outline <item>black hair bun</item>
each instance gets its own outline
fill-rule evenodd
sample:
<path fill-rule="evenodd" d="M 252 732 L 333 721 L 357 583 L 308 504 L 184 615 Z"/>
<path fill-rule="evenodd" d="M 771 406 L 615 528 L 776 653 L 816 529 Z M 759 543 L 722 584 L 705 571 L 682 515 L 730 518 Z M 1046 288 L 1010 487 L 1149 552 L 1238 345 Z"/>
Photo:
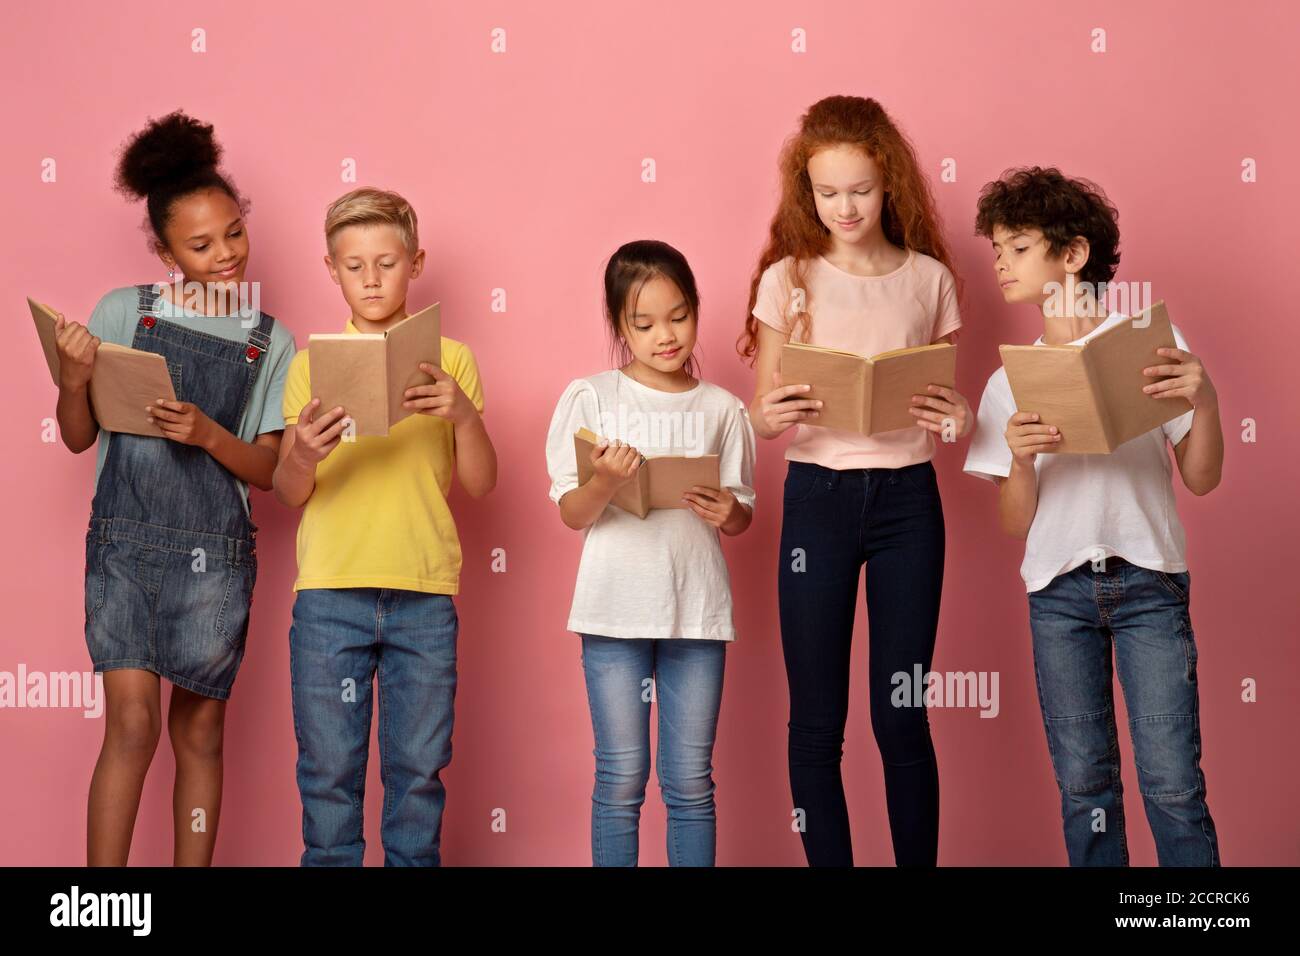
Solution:
<path fill-rule="evenodd" d="M 222 150 L 215 138 L 212 124 L 206 124 L 178 110 L 159 119 L 153 120 L 142 130 L 134 134 L 124 146 L 116 174 L 116 185 L 119 190 L 137 198 L 144 198 L 161 191 L 168 191 L 216 169 Z"/>

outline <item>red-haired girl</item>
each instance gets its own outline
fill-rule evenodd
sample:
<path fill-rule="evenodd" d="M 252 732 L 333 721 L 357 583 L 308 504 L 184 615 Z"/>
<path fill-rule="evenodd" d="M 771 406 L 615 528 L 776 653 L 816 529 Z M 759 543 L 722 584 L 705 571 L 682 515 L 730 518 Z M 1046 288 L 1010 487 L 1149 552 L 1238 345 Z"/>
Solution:
<path fill-rule="evenodd" d="M 813 104 L 781 154 L 781 199 L 753 277 L 741 354 L 754 360 L 758 381 L 749 414 L 757 435 L 771 440 L 796 425 L 787 458 L 778 577 L 781 632 L 790 693 L 789 764 L 795 815 L 810 865 L 852 865 L 850 830 L 840 766 L 848 705 L 850 650 L 859 577 L 866 564 L 870 646 L 869 681 L 872 725 L 884 765 L 887 805 L 896 862 L 900 865 L 935 865 L 937 853 L 938 773 L 925 708 L 913 705 L 914 694 L 894 694 L 899 673 L 908 681 L 930 670 L 938 620 L 945 545 L 943 515 L 933 466 L 934 432 L 950 440 L 968 433 L 972 419 L 966 400 L 951 388 L 933 386 L 910 409 L 918 426 L 867 436 L 817 425 L 819 402 L 804 397 L 808 383 L 783 383 L 778 372 L 782 347 L 789 339 L 870 356 L 889 350 L 952 340 L 960 324 L 958 292 L 931 193 L 909 142 L 877 101 L 836 95 Z"/>

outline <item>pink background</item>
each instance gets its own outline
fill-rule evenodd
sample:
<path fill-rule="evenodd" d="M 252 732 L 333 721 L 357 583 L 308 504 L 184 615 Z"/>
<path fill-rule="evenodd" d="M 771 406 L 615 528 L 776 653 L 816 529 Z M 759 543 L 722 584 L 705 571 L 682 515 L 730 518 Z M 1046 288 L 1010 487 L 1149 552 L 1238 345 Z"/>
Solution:
<path fill-rule="evenodd" d="M 749 280 L 775 204 L 776 151 L 807 105 L 833 92 L 878 97 L 912 138 L 935 189 L 966 292 L 959 386 L 975 405 L 1002 342 L 1028 342 L 1040 331 L 1032 310 L 1004 308 L 992 280 L 988 243 L 971 235 L 977 190 L 1008 166 L 1043 162 L 1100 181 L 1121 211 L 1124 280 L 1149 280 L 1218 384 L 1228 447 L 1222 487 L 1203 500 L 1178 490 L 1189 541 L 1208 795 L 1227 865 L 1300 863 L 1296 757 L 1295 418 L 1293 352 L 1276 341 L 1292 331 L 1295 240 L 1294 8 L 1280 4 L 1100 3 L 1084 11 L 1042 2 L 862 4 L 744 3 L 742 15 L 677 0 L 654 4 L 314 4 L 308 16 L 262 4 L 133 3 L 20 5 L 8 10 L 2 57 L 7 145 L 0 157 L 10 227 L 0 231 L 1 294 L 14 328 L 5 352 L 4 478 L 0 671 L 87 671 L 82 608 L 83 544 L 94 459 L 39 440 L 55 399 L 22 298 L 30 293 L 83 320 L 107 289 L 162 276 L 139 227 L 144 213 L 110 190 L 116 147 L 148 118 L 179 107 L 215 125 L 236 184 L 252 199 L 250 277 L 263 283 L 263 305 L 298 336 L 341 328 L 347 312 L 321 264 L 323 210 L 346 189 L 339 164 L 355 157 L 359 183 L 401 190 L 417 207 L 430 266 L 411 291 L 413 307 L 441 299 L 447 335 L 469 342 L 481 366 L 502 479 L 489 499 L 452 498 L 464 546 L 460 685 L 443 844 L 447 864 L 588 864 L 592 739 L 577 638 L 564 628 L 581 543 L 548 502 L 542 443 L 555 400 L 570 379 L 608 367 L 599 300 L 602 261 L 623 241 L 654 236 L 680 247 L 695 268 L 703 296 L 700 356 L 705 377 L 749 399 L 753 374 L 735 355 Z M 1058 803 L 1034 691 L 1019 543 L 998 534 L 993 487 L 959 473 L 966 442 L 936 454 L 947 518 L 949 558 L 935 669 L 1000 671 L 1001 716 L 982 720 L 975 709 L 931 711 L 942 782 L 941 864 L 1065 864 Z M 760 443 L 757 520 L 743 539 L 727 541 L 740 640 L 731 648 L 716 755 L 720 864 L 803 865 L 785 771 L 787 699 L 774 589 L 784 443 Z M 296 515 L 254 493 L 262 562 L 248 650 L 228 713 L 225 792 L 216 863 L 296 864 L 301 848 L 287 656 Z M 103 726 L 75 710 L 0 710 L 0 864 L 80 864 L 84 859 L 84 801 Z M 866 614 L 860 602 L 845 770 L 859 864 L 892 864 L 880 771 L 866 711 Z M 172 758 L 165 736 L 146 785 L 131 862 L 170 863 Z M 1134 863 L 1156 862 L 1124 733 L 1124 773 Z M 642 864 L 663 864 L 664 811 L 652 776 L 642 823 Z M 367 861 L 380 863 L 378 757 L 371 760 Z M 1089 52 L 1091 28 L 1107 29 L 1109 53 Z M 507 30 L 507 54 L 489 52 L 491 28 Z M 190 53 L 191 28 L 207 29 L 207 53 Z M 808 53 L 790 52 L 791 29 L 807 30 Z M 42 158 L 57 159 L 58 182 L 40 182 Z M 1257 420 L 1258 443 L 1241 443 L 1240 421 Z M 1258 161 L 1258 183 L 1241 182 L 1242 158 Z M 642 158 L 656 159 L 658 182 L 640 182 Z M 492 289 L 507 290 L 508 312 L 489 311 Z M 1240 683 L 1258 681 L 1259 702 L 1242 704 Z M 957 182 L 938 180 L 943 158 L 957 160 Z M 507 552 L 507 573 L 490 573 L 493 548 Z M 494 808 L 506 810 L 506 833 L 491 830 Z"/>

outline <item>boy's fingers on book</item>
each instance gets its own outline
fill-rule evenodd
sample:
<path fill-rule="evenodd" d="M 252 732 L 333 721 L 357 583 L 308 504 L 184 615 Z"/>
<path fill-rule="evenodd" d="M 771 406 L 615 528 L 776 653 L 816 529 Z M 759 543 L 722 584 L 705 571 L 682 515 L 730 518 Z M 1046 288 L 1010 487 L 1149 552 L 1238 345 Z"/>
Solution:
<path fill-rule="evenodd" d="M 1159 365 L 1145 368 L 1142 374 L 1150 376 L 1160 376 L 1179 375 L 1187 370 L 1181 365 Z"/>

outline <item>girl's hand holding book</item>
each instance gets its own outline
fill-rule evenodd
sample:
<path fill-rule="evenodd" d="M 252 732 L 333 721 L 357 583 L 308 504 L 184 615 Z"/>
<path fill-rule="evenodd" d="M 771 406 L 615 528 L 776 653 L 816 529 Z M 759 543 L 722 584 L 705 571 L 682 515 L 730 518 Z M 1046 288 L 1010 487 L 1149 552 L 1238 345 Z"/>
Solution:
<path fill-rule="evenodd" d="M 208 448 L 218 426 L 200 409 L 193 403 L 167 400 L 160 398 L 145 408 L 150 423 L 158 425 L 166 438 L 185 444 Z"/>
<path fill-rule="evenodd" d="M 973 424 L 968 401 L 958 392 L 952 388 L 932 384 L 928 385 L 928 395 L 913 395 L 910 411 L 919 426 L 933 432 L 942 433 L 944 429 L 944 422 L 951 419 L 957 428 L 955 437 L 960 438 L 968 433 Z"/>
<path fill-rule="evenodd" d="M 774 388 L 763 395 L 761 402 L 761 417 L 764 430 L 767 437 L 774 437 L 801 421 L 815 421 L 823 404 L 820 400 L 797 398 L 810 390 L 812 386 L 808 384 L 796 384 L 782 385 L 779 371 L 773 371 Z"/>
<path fill-rule="evenodd" d="M 74 390 L 87 387 L 92 374 L 96 353 L 101 341 L 98 337 L 92 335 L 86 327 L 76 322 L 67 322 L 62 313 L 56 312 L 56 340 L 59 359 L 59 388 Z"/>
<path fill-rule="evenodd" d="M 616 439 L 612 441 L 604 440 L 592 449 L 591 460 L 594 471 L 592 479 L 606 486 L 611 493 L 635 477 L 644 459 L 636 448 Z"/>
<path fill-rule="evenodd" d="M 720 529 L 731 520 L 740 506 L 734 494 L 727 489 L 717 489 L 696 485 L 690 491 L 683 494 L 683 498 L 688 504 L 691 510 L 708 524 Z"/>

